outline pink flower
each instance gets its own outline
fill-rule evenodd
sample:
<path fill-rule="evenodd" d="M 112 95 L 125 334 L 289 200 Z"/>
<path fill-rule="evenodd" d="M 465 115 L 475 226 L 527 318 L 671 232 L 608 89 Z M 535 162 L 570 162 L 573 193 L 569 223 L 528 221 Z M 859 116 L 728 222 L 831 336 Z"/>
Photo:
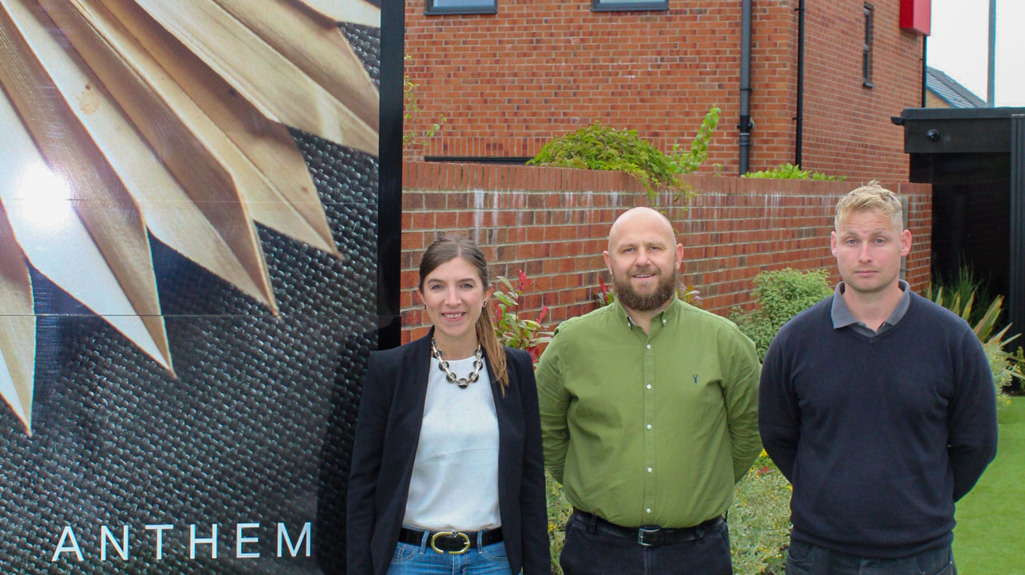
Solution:
<path fill-rule="evenodd" d="M 543 306 L 539 315 L 538 319 L 538 323 L 542 323 L 545 316 L 549 310 L 548 306 Z"/>
<path fill-rule="evenodd" d="M 533 284 L 533 280 L 529 279 L 528 278 L 525 273 L 522 269 L 518 270 L 518 274 L 521 290 L 529 287 Z"/>

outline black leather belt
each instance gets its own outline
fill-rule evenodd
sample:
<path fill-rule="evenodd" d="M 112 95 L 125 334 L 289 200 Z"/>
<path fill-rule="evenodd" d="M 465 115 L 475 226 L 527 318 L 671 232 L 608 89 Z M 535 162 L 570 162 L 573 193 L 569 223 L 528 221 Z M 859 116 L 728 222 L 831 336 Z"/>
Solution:
<path fill-rule="evenodd" d="M 701 538 L 708 532 L 721 526 L 724 521 L 722 516 L 715 517 L 692 527 L 680 528 L 665 528 L 655 525 L 647 525 L 635 528 L 619 526 L 592 514 L 574 508 L 574 514 L 586 523 L 590 523 L 603 532 L 619 536 L 643 546 L 657 546 L 696 540 Z"/>
<path fill-rule="evenodd" d="M 478 534 L 481 534 L 481 545 L 486 546 L 503 541 L 503 535 L 500 527 L 488 530 L 463 532 L 457 531 L 442 531 L 436 532 L 415 530 L 404 528 L 400 530 L 399 542 L 421 546 L 425 533 L 427 536 L 427 543 L 430 548 L 439 553 L 460 554 L 464 553 L 477 544 Z"/>

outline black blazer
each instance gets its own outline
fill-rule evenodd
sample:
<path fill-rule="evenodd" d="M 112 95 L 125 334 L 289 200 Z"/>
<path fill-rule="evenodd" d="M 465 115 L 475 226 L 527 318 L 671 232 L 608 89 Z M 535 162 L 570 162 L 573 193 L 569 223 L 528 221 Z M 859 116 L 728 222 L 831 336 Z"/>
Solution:
<path fill-rule="evenodd" d="M 392 559 L 403 520 L 425 404 L 433 329 L 426 337 L 398 348 L 371 353 L 358 416 L 347 496 L 347 563 L 349 575 L 384 575 Z M 499 432 L 498 494 L 500 514 L 505 546 L 512 572 L 528 575 L 551 574 L 542 451 L 536 384 L 530 355 L 523 351 L 505 347 L 509 384 L 503 398 L 489 360 L 485 358 L 495 401 Z"/>

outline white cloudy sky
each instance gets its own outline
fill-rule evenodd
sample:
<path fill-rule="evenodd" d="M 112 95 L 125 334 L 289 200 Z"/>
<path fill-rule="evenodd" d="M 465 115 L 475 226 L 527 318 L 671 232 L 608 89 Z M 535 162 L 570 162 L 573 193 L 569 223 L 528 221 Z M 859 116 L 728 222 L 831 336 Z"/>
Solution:
<path fill-rule="evenodd" d="M 989 4 L 991 0 L 932 0 L 931 31 L 927 44 L 927 62 L 929 66 L 941 70 L 969 89 L 983 100 L 987 100 Z M 996 38 L 995 105 L 1025 107 L 1025 0 L 996 0 Z"/>

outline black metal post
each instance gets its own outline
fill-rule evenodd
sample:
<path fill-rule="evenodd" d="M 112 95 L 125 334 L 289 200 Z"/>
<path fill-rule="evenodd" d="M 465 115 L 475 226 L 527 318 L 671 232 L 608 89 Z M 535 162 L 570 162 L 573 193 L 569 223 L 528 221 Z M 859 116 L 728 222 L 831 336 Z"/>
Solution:
<path fill-rule="evenodd" d="M 404 29 L 404 2 L 400 0 L 385 0 L 381 3 L 380 108 L 378 215 L 378 290 L 377 299 L 379 332 L 378 344 L 381 349 L 399 346 L 401 339 L 401 209 L 402 179 L 402 132 Z"/>
<path fill-rule="evenodd" d="M 1025 114 L 1011 115 L 1010 224 L 1008 318 L 1012 325 L 1010 332 L 1025 334 Z"/>
<path fill-rule="evenodd" d="M 928 69 L 927 58 L 927 44 L 928 36 L 922 36 L 922 41 L 923 45 L 922 50 L 921 85 L 921 108 L 927 108 L 927 82 L 928 74 L 927 67 Z"/>
<path fill-rule="evenodd" d="M 794 164 L 799 167 L 802 164 L 803 142 L 803 119 L 804 73 L 805 29 L 805 0 L 800 0 L 798 8 L 798 48 L 796 98 L 795 137 L 795 159 Z"/>
<path fill-rule="evenodd" d="M 990 0 L 989 5 L 988 51 L 987 101 L 987 107 L 995 107 L 995 74 L 996 40 L 996 0 Z"/>
<path fill-rule="evenodd" d="M 753 127 L 750 116 L 751 72 L 751 42 L 752 0 L 743 0 L 742 5 L 741 69 L 740 104 L 740 118 L 738 126 L 739 132 L 739 172 L 742 176 L 749 171 L 749 162 L 751 131 Z"/>

